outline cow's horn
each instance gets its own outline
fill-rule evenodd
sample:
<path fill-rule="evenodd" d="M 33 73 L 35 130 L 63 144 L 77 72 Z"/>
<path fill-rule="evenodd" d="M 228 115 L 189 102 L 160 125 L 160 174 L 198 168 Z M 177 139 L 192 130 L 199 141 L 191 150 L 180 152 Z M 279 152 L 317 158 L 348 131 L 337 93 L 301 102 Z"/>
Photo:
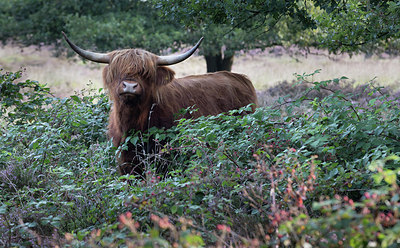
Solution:
<path fill-rule="evenodd" d="M 199 41 L 198 41 L 196 45 L 186 52 L 182 54 L 177 55 L 159 56 L 157 62 L 158 65 L 170 65 L 178 63 L 183 61 L 191 56 L 196 50 L 200 45 L 203 39 L 203 37 L 201 37 Z"/>
<path fill-rule="evenodd" d="M 76 53 L 85 58 L 92 61 L 100 63 L 108 63 L 110 62 L 110 58 L 108 54 L 98 53 L 87 51 L 77 46 L 69 40 L 65 33 L 63 31 L 62 34 L 63 34 L 65 39 L 70 46 Z"/>

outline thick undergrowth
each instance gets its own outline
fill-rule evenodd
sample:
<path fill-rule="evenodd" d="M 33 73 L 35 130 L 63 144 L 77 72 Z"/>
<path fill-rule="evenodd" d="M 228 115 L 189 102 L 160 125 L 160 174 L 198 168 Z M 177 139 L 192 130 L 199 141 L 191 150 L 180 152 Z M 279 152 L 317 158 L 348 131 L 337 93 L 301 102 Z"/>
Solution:
<path fill-rule="evenodd" d="M 261 106 L 253 113 L 247 114 L 249 107 L 214 116 L 179 120 L 176 127 L 168 130 L 151 129 L 144 133 L 133 133 L 127 141 L 136 144 L 139 150 L 151 138 L 158 147 L 156 154 L 141 154 L 147 170 L 144 177 L 119 176 L 115 159 L 121 147 L 115 149 L 105 136 L 110 105 L 105 92 L 88 89 L 67 98 L 55 98 L 47 87 L 35 81 L 18 82 L 22 72 L 2 72 L 0 77 L 1 118 L 0 125 L 0 247 L 37 247 L 48 246 L 71 247 L 195 247 L 204 246 L 277 247 L 396 247 L 400 239 L 400 194 L 398 177 L 400 170 L 400 103 L 399 94 L 375 85 L 370 82 L 361 87 L 354 87 L 341 78 L 317 82 L 307 81 L 312 75 L 298 75 L 297 83 L 283 86 L 285 94 L 278 94 L 277 101 L 271 103 L 260 94 L 261 102 L 269 102 L 268 106 Z M 156 174 L 158 167 L 168 168 L 164 174 Z"/>

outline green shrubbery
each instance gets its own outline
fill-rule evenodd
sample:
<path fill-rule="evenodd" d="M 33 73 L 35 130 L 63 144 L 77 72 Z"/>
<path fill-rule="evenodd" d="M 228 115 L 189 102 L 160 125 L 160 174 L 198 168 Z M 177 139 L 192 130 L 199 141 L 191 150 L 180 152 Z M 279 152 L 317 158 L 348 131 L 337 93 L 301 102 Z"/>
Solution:
<path fill-rule="evenodd" d="M 120 245 L 145 246 L 271 246 L 275 245 L 294 247 L 307 245 L 333 247 L 395 246 L 400 239 L 398 172 L 400 163 L 399 98 L 370 84 L 365 88 L 368 101 L 356 101 L 355 93 L 342 88 L 341 79 L 305 83 L 309 75 L 299 75 L 298 80 L 309 85 L 299 97 L 289 99 L 283 95 L 275 105 L 260 107 L 252 114 L 246 114 L 249 107 L 216 116 L 180 120 L 175 128 L 168 130 L 150 130 L 146 133 L 133 135 L 128 141 L 143 146 L 147 138 L 155 139 L 155 143 L 161 146 L 156 154 L 142 154 L 148 170 L 143 178 L 118 175 L 115 160 L 118 151 L 107 141 L 105 133 L 109 104 L 105 92 L 89 90 L 64 99 L 54 98 L 46 87 L 34 81 L 17 82 L 21 72 L 0 74 L 1 106 L 0 135 L 0 246 L 27 246 L 54 245 L 78 247 L 83 246 L 102 246 L 107 247 Z M 156 166 L 168 166 L 168 173 L 160 175 L 156 174 Z M 331 92 L 321 98 L 319 91 Z"/>

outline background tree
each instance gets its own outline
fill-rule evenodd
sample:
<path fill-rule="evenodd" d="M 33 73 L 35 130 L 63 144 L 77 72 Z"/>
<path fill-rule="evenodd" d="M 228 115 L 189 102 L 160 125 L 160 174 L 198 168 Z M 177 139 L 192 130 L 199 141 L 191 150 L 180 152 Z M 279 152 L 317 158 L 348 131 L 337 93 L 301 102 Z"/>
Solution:
<path fill-rule="evenodd" d="M 61 38 L 61 31 L 65 31 L 76 43 L 85 48 L 103 52 L 120 48 L 139 47 L 157 53 L 169 48 L 176 49 L 185 44 L 194 44 L 201 36 L 205 36 L 205 40 L 201 47 L 200 52 L 206 58 L 208 72 L 231 69 L 235 52 L 243 50 L 281 45 L 288 41 L 293 41 L 294 37 L 298 37 L 299 31 L 304 29 L 303 22 L 295 22 L 293 17 L 282 15 L 275 15 L 260 22 L 254 19 L 244 25 L 238 25 L 227 21 L 222 22 L 225 15 L 221 12 L 231 7 L 235 9 L 241 7 L 228 2 L 207 1 L 199 7 L 207 7 L 206 15 L 202 16 L 196 12 L 196 5 L 182 1 L 158 1 L 152 4 L 146 1 L 133 1 L 129 0 L 117 1 L 97 1 L 87 0 L 76 2 L 71 0 L 63 1 L 48 1 L 20 0 L 10 1 L 0 0 L 3 7 L 0 11 L 0 25 L 5 28 L 0 30 L 0 39 L 4 42 L 11 40 L 24 46 L 29 45 L 55 45 L 56 51 L 60 52 L 65 49 L 65 44 Z M 275 14 L 280 12 L 289 7 L 277 4 L 273 10 Z M 160 9 L 165 16 L 160 16 Z M 209 21 L 208 15 L 212 17 Z"/>
<path fill-rule="evenodd" d="M 297 1 L 272 1 L 268 4 L 263 1 L 216 1 L 206 0 L 191 2 L 180 0 L 162 0 L 160 1 L 154 1 L 156 8 L 160 8 L 165 17 L 176 21 L 180 23 L 190 30 L 198 30 L 205 35 L 205 44 L 202 46 L 201 51 L 205 58 L 207 63 L 207 71 L 230 70 L 233 60 L 233 56 L 237 51 L 258 48 L 263 48 L 279 45 L 303 44 L 306 37 L 308 41 L 313 40 L 308 38 L 311 33 L 304 31 L 315 24 Z"/>
<path fill-rule="evenodd" d="M 161 19 L 154 8 L 148 2 L 127 0 L 117 1 L 95 1 L 91 0 L 75 1 L 71 0 L 61 1 L 50 1 L 18 0 L 12 1 L 0 0 L 2 7 L 0 11 L 0 40 L 4 42 L 11 40 L 23 46 L 32 45 L 54 45 L 58 52 L 66 47 L 60 31 L 65 31 L 76 43 L 83 47 L 103 52 L 120 48 L 139 47 L 154 52 L 159 52 L 163 49 L 179 47 L 177 41 L 182 40 L 183 33 L 176 24 Z"/>
<path fill-rule="evenodd" d="M 192 31 L 189 29 L 186 43 L 194 43 L 196 39 L 201 36 L 205 37 L 202 45 L 200 48 L 200 53 L 205 57 L 207 68 L 207 72 L 224 71 L 222 70 L 231 71 L 234 58 L 235 52 L 248 49 L 261 48 L 268 46 L 269 38 L 267 33 L 261 38 L 257 37 L 256 33 L 248 33 L 239 28 L 233 28 L 229 25 L 223 24 L 211 24 Z"/>
<path fill-rule="evenodd" d="M 368 53 L 378 53 L 387 52 L 397 55 L 399 54 L 400 22 L 400 1 L 388 1 L 368 0 L 359 1 L 352 0 L 348 1 L 338 1 L 337 7 L 329 11 L 313 13 L 313 17 L 320 32 L 318 43 L 320 47 L 327 48 L 333 52 L 347 52 L 352 53 L 361 51 Z"/>
<path fill-rule="evenodd" d="M 165 14 L 190 26 L 195 26 L 199 24 L 206 25 L 210 23 L 217 24 L 226 24 L 243 30 L 247 32 L 276 32 L 281 35 L 276 36 L 276 43 L 296 44 L 302 47 L 312 47 L 326 48 L 333 52 L 378 52 L 389 51 L 397 54 L 399 49 L 400 25 L 400 1 L 360 0 L 321 0 L 289 1 L 285 0 L 267 1 L 259 1 L 255 0 L 243 1 L 228 0 L 223 2 L 208 0 L 202 0 L 189 3 L 183 0 L 160 0 L 158 5 Z M 274 30 L 274 25 L 293 26 L 288 30 L 285 36 L 281 30 Z M 259 27 L 256 31 L 253 27 Z M 173 8 L 167 7 L 173 5 Z"/>
<path fill-rule="evenodd" d="M 76 1 L 70 0 L 62 1 L 0 0 L 1 7 L 0 14 L 0 40 L 4 42 L 11 40 L 22 45 L 54 45 L 57 52 L 63 51 L 66 47 L 61 37 L 61 31 L 65 31 L 76 43 L 85 48 L 103 52 L 120 48 L 135 47 L 143 48 L 155 53 L 159 53 L 180 48 L 185 44 L 194 44 L 202 35 L 206 38 L 199 51 L 206 59 L 208 72 L 223 70 L 231 70 L 234 55 L 237 51 L 281 45 L 286 47 L 296 45 L 302 48 L 315 47 L 328 49 L 332 52 L 380 52 L 387 51 L 398 54 L 400 27 L 398 22 L 400 15 L 400 1 L 354 0 L 308 0 L 244 1 L 228 0 L 224 1 L 202 0 L 197 1 L 169 0 L 138 1 L 128 0 L 95 1 L 91 0 Z"/>

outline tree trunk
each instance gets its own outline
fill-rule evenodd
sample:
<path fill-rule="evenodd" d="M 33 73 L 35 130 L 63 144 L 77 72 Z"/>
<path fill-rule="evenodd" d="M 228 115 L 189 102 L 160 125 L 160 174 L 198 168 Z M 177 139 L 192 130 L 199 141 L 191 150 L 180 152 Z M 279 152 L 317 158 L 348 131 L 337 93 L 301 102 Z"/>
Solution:
<path fill-rule="evenodd" d="M 205 55 L 204 58 L 205 56 L 207 67 L 207 72 L 226 71 L 231 71 L 234 58 L 234 56 L 231 56 L 222 58 L 222 56 L 221 54 L 217 54 L 219 55 L 211 56 Z"/>

